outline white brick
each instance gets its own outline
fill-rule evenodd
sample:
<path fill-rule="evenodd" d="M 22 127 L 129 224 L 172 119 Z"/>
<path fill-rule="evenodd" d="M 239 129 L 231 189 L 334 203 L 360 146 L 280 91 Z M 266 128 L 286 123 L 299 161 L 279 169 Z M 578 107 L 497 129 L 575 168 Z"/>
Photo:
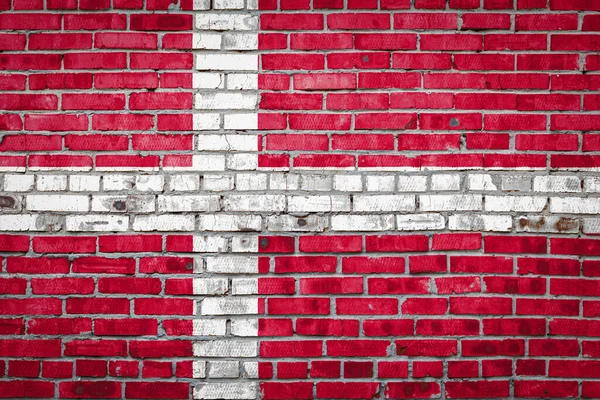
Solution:
<path fill-rule="evenodd" d="M 331 227 L 333 231 L 377 231 L 394 230 L 394 215 L 335 215 L 331 217 Z"/>
<path fill-rule="evenodd" d="M 267 174 L 247 173 L 237 173 L 236 178 L 235 189 L 239 191 L 262 190 L 267 190 Z"/>
<path fill-rule="evenodd" d="M 128 212 L 143 213 L 155 212 L 155 195 L 116 195 L 112 196 L 98 195 L 93 195 L 92 198 L 91 207 L 92 211 L 101 212 L 119 212 L 124 213 Z"/>
<path fill-rule="evenodd" d="M 220 127 L 220 114 L 216 113 L 203 113 L 199 114 L 193 114 L 193 129 L 197 131 L 212 130 L 218 130 Z"/>
<path fill-rule="evenodd" d="M 203 135 L 198 137 L 198 150 L 215 151 L 258 151 L 258 137 L 255 135 L 246 135 L 230 134 L 228 135 Z"/>
<path fill-rule="evenodd" d="M 201 155 L 193 155 L 192 160 L 192 166 L 188 167 L 182 167 L 162 168 L 168 170 L 181 170 L 204 171 L 225 171 L 225 155 L 215 155 L 203 154 Z"/>
<path fill-rule="evenodd" d="M 258 385 L 256 382 L 237 382 L 235 383 L 204 383 L 197 386 L 194 390 L 193 399 L 257 399 Z"/>
<path fill-rule="evenodd" d="M 258 113 L 228 113 L 224 117 L 224 129 L 229 130 L 254 130 L 258 129 Z"/>
<path fill-rule="evenodd" d="M 195 257 L 193 260 L 193 272 L 196 274 L 201 274 L 205 273 L 205 265 L 204 260 L 203 258 Z"/>
<path fill-rule="evenodd" d="M 135 176 L 130 175 L 114 174 L 104 175 L 103 180 L 103 191 L 118 191 L 125 190 L 132 191 L 135 187 Z"/>
<path fill-rule="evenodd" d="M 211 5 L 211 0 L 193 0 L 193 9 L 196 10 L 209 10 Z"/>
<path fill-rule="evenodd" d="M 5 166 L 0 166 L 0 172 L 23 172 L 27 171 L 25 166 L 12 165 L 3 165 Z M 46 169 L 48 170 L 52 168 L 29 167 L 29 171 Z M 89 170 L 92 168 L 90 167 L 86 167 L 82 168 L 69 168 L 69 170 Z M 66 169 L 68 168 L 64 168 L 62 169 Z"/>
<path fill-rule="evenodd" d="M 329 226 L 328 217 L 316 215 L 309 215 L 305 217 L 299 217 L 288 215 L 277 215 L 275 216 L 268 216 L 266 223 L 266 230 L 274 232 L 324 232 Z"/>
<path fill-rule="evenodd" d="M 512 219 L 510 215 L 485 215 L 465 214 L 449 215 L 448 224 L 450 230 L 481 231 L 510 231 L 512 227 Z"/>
<path fill-rule="evenodd" d="M 480 191 L 496 191 L 497 187 L 493 180 L 492 176 L 488 174 L 469 174 L 468 177 L 468 186 L 469 190 Z"/>
<path fill-rule="evenodd" d="M 170 175 L 169 180 L 167 184 L 167 191 L 198 191 L 200 188 L 200 179 L 199 175 Z"/>
<path fill-rule="evenodd" d="M 4 191 L 13 192 L 23 192 L 32 190 L 34 186 L 35 175 L 12 175 L 8 174 L 4 176 L 4 183 L 3 185 Z"/>
<path fill-rule="evenodd" d="M 233 73 L 231 74 L 227 74 L 227 88 L 230 90 L 258 90 L 258 74 L 247 74 Z M 255 37 L 257 35 L 252 35 Z"/>
<path fill-rule="evenodd" d="M 62 172 L 69 171 L 89 171 L 93 168 L 91 165 L 69 166 L 52 165 L 46 166 L 41 166 L 31 165 L 26 169 L 29 171 L 58 171 Z M 14 166 L 4 166 L 0 168 L 0 172 L 25 172 L 25 168 Z"/>
<path fill-rule="evenodd" d="M 395 176 L 366 176 L 366 187 L 367 191 L 394 191 L 395 181 Z"/>
<path fill-rule="evenodd" d="M 66 231 L 86 231 L 105 232 L 114 231 L 123 232 L 129 229 L 129 216 L 113 215 L 68 215 L 66 218 Z"/>
<path fill-rule="evenodd" d="M 220 210 L 219 196 L 195 195 L 188 195 L 170 196 L 158 195 L 158 210 L 164 212 L 212 212 Z"/>
<path fill-rule="evenodd" d="M 286 173 L 271 173 L 270 176 L 270 190 L 298 190 L 299 187 L 300 177 L 299 175 Z"/>
<path fill-rule="evenodd" d="M 596 193 L 600 192 L 600 177 L 585 177 L 584 180 L 584 191 L 587 192 L 592 193 Z"/>
<path fill-rule="evenodd" d="M 478 210 L 482 209 L 482 195 L 460 195 L 419 195 L 419 208 L 423 211 L 457 211 Z"/>
<path fill-rule="evenodd" d="M 343 195 L 332 195 L 330 196 L 288 196 L 288 212 L 298 212 L 302 213 L 313 212 L 323 212 L 350 211 L 351 209 L 350 197 Z"/>
<path fill-rule="evenodd" d="M 257 257 L 219 256 L 221 257 L 206 257 L 207 272 L 212 273 L 237 274 L 258 274 L 258 259 Z"/>
<path fill-rule="evenodd" d="M 582 231 L 586 234 L 599 234 L 600 232 L 600 218 L 584 218 L 582 222 Z"/>
<path fill-rule="evenodd" d="M 198 13 L 196 16 L 196 28 L 202 30 L 222 31 L 241 30 L 258 30 L 258 17 L 247 14 L 234 14 L 202 13 Z"/>
<path fill-rule="evenodd" d="M 307 191 L 331 191 L 333 183 L 332 175 L 330 175 L 302 174 L 304 175 L 300 175 L 301 183 L 301 189 Z"/>
<path fill-rule="evenodd" d="M 208 366 L 208 374 L 207 374 L 209 378 L 237 378 L 240 373 L 239 368 L 240 370 L 239 361 L 211 361 Z"/>
<path fill-rule="evenodd" d="M 162 192 L 164 188 L 164 175 L 137 175 L 135 181 L 135 189 L 142 192 Z"/>
<path fill-rule="evenodd" d="M 204 361 L 193 361 L 192 368 L 193 378 L 205 378 L 206 376 L 206 362 Z"/>
<path fill-rule="evenodd" d="M 37 190 L 42 191 L 63 191 L 67 189 L 67 175 L 37 175 Z"/>
<path fill-rule="evenodd" d="M 511 211 L 534 212 L 539 212 L 543 210 L 547 203 L 547 198 L 538 196 L 491 196 L 489 195 L 485 197 L 485 207 L 486 211 Z"/>
<path fill-rule="evenodd" d="M 258 35 L 254 33 L 252 34 L 235 34 L 225 33 L 222 42 L 224 50 L 254 50 L 258 49 Z"/>
<path fill-rule="evenodd" d="M 232 279 L 232 295 L 254 295 L 258 294 L 258 279 Z"/>
<path fill-rule="evenodd" d="M 501 186 L 502 190 L 507 191 L 531 191 L 531 177 L 527 176 L 511 175 L 503 175 L 502 177 Z"/>
<path fill-rule="evenodd" d="M 133 224 L 133 231 L 193 231 L 195 222 L 193 215 L 178 215 L 171 214 L 167 215 L 155 215 L 135 216 Z"/>
<path fill-rule="evenodd" d="M 215 53 L 211 54 L 196 54 L 196 70 L 217 71 L 258 71 L 258 56 L 255 54 L 241 54 L 219 53 Z"/>
<path fill-rule="evenodd" d="M 218 34 L 204 33 L 195 33 L 193 36 L 192 49 L 198 49 L 219 50 L 221 47 L 222 35 Z"/>
<path fill-rule="evenodd" d="M 255 215 L 219 215 L 199 215 L 199 231 L 260 231 L 262 226 L 262 220 L 261 216 Z"/>
<path fill-rule="evenodd" d="M 575 176 L 535 176 L 533 183 L 533 190 L 540 192 L 581 192 L 581 183 L 579 177 Z"/>
<path fill-rule="evenodd" d="M 57 231 L 62 228 L 61 217 L 57 216 L 51 216 L 31 214 L 0 214 L 0 226 L 3 231 Z"/>
<path fill-rule="evenodd" d="M 84 212 L 89 210 L 89 200 L 88 196 L 80 195 L 27 195 L 25 198 L 27 210 L 36 211 L 46 211 L 69 212 Z"/>
<path fill-rule="evenodd" d="M 258 95 L 254 93 L 236 92 L 226 92 L 214 93 L 206 92 L 204 93 L 196 93 L 195 98 L 194 108 L 201 110 L 251 110 L 255 109 L 258 103 Z"/>
<path fill-rule="evenodd" d="M 223 89 L 225 86 L 224 74 L 218 73 L 194 73 L 192 80 L 192 87 L 196 89 Z"/>
<path fill-rule="evenodd" d="M 211 278 L 207 279 L 195 278 L 193 281 L 193 295 L 221 295 L 227 293 L 228 289 L 228 280 L 223 278 Z"/>
<path fill-rule="evenodd" d="M 555 233 L 579 233 L 579 221 L 574 218 L 554 216 L 548 216 L 530 215 L 528 216 L 522 216 L 517 219 L 516 223 L 517 231 L 522 232 L 532 232 Z"/>
<path fill-rule="evenodd" d="M 100 176 L 73 175 L 69 175 L 69 191 L 78 192 L 94 192 L 100 190 Z"/>
<path fill-rule="evenodd" d="M 232 244 L 231 248 L 233 253 L 254 253 L 258 252 L 258 236 L 245 236 L 241 237 L 237 236 L 232 238 Z"/>
<path fill-rule="evenodd" d="M 229 211 L 236 212 L 240 211 L 255 212 L 281 212 L 285 210 L 286 204 L 286 197 L 283 195 L 268 195 L 265 194 L 261 195 L 233 195 L 225 196 L 223 200 L 223 207 L 224 211 Z"/>
<path fill-rule="evenodd" d="M 204 175 L 202 183 L 203 183 L 203 189 L 209 191 L 223 191 L 232 190 L 234 187 L 234 177 L 230 175 Z"/>
<path fill-rule="evenodd" d="M 246 337 L 254 337 L 258 336 L 258 320 L 255 318 L 251 319 L 235 319 L 231 321 L 231 334 L 235 336 Z"/>
<path fill-rule="evenodd" d="M 398 176 L 398 182 L 397 187 L 399 192 L 423 192 L 427 190 L 427 176 L 412 176 Z M 385 191 L 391 191 L 386 189 Z M 393 191 L 393 188 L 390 190 Z"/>
<path fill-rule="evenodd" d="M 234 357 L 238 358 L 247 357 L 258 357 L 258 344 L 256 341 L 240 340 L 215 340 L 213 341 L 200 341 L 193 344 L 194 357 Z"/>
<path fill-rule="evenodd" d="M 233 170 L 256 170 L 258 166 L 258 156 L 255 154 L 237 154 L 233 153 L 227 155 L 227 168 Z"/>
<path fill-rule="evenodd" d="M 247 0 L 247 9 L 250 10 L 258 10 L 259 6 L 258 5 L 258 0 Z"/>
<path fill-rule="evenodd" d="M 359 175 L 335 175 L 334 177 L 333 186 L 334 190 L 352 192 L 362 192 L 362 177 Z"/>
<path fill-rule="evenodd" d="M 437 174 L 431 176 L 431 190 L 438 191 L 449 191 L 460 190 L 460 184 L 461 182 L 460 175 L 452 174 Z"/>
<path fill-rule="evenodd" d="M 445 218 L 440 214 L 413 214 L 409 215 L 396 215 L 397 229 L 401 231 L 424 230 L 437 230 L 444 229 L 445 225 Z"/>
<path fill-rule="evenodd" d="M 158 165 L 154 166 L 149 166 L 151 165 L 146 166 L 126 165 L 117 165 L 113 166 L 95 166 L 96 171 L 109 172 L 131 172 L 135 173 L 144 172 L 152 172 L 159 171 L 160 167 Z M 85 170 L 91 169 L 90 167 Z M 72 168 L 67 170 L 73 170 Z"/>
<path fill-rule="evenodd" d="M 416 207 L 415 200 L 415 196 L 409 195 L 354 195 L 353 200 L 353 211 L 366 212 L 377 212 L 400 211 L 414 211 Z"/>
<path fill-rule="evenodd" d="M 224 336 L 226 333 L 226 319 L 193 319 L 193 336 Z"/>
<path fill-rule="evenodd" d="M 550 211 L 553 213 L 584 214 L 600 214 L 600 198 L 590 198 L 568 197 L 561 198 L 551 197 L 550 200 Z"/>
<path fill-rule="evenodd" d="M 254 361 L 249 361 L 251 362 L 242 362 L 242 367 L 243 371 L 242 373 L 242 377 L 249 379 L 257 379 L 259 378 L 258 373 L 258 362 Z"/>
<path fill-rule="evenodd" d="M 193 251 L 201 253 L 226 252 L 228 248 L 228 242 L 227 238 L 214 236 L 193 236 Z"/>
<path fill-rule="evenodd" d="M 213 8 L 216 9 L 243 9 L 244 7 L 244 0 L 214 0 L 213 3 Z"/>

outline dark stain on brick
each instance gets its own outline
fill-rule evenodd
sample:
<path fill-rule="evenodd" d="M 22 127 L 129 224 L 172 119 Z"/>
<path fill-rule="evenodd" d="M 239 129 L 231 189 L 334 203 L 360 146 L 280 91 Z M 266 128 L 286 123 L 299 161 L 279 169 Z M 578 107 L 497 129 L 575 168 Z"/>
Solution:
<path fill-rule="evenodd" d="M 116 210 L 121 211 L 125 210 L 126 208 L 126 202 L 121 200 L 120 200 L 113 202 L 113 206 Z"/>
<path fill-rule="evenodd" d="M 0 207 L 5 208 L 13 208 L 15 205 L 15 200 L 13 197 L 7 196 L 0 196 Z"/>
<path fill-rule="evenodd" d="M 269 243 L 269 239 L 267 238 L 261 238 L 259 242 L 261 248 L 264 249 L 268 247 Z"/>
<path fill-rule="evenodd" d="M 560 232 L 568 231 L 576 228 L 577 226 L 577 220 L 576 220 L 572 218 L 565 217 L 561 217 L 555 224 L 555 228 Z"/>

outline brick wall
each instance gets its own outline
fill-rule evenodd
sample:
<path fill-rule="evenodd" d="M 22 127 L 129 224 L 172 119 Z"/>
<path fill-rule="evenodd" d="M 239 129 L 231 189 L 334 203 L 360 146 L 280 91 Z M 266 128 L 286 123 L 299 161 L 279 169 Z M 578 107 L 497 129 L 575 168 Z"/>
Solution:
<path fill-rule="evenodd" d="M 0 398 L 217 399 L 600 398 L 600 203 L 600 3 L 596 0 L 79 0 L 0 0 Z"/>

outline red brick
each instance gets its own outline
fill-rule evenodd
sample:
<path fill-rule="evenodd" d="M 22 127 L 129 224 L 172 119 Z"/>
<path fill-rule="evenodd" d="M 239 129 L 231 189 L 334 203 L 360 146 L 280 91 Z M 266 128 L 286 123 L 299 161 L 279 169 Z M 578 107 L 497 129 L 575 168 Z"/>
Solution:
<path fill-rule="evenodd" d="M 490 14 L 478 13 L 466 13 L 462 15 L 462 23 L 461 30 L 507 30 L 511 28 L 511 21 L 510 14 L 488 13 Z"/>
<path fill-rule="evenodd" d="M 380 297 L 376 298 L 340 298 L 336 299 L 336 313 L 339 315 L 393 315 L 398 314 L 398 300 L 395 298 L 383 298 Z"/>
<path fill-rule="evenodd" d="M 492 319 L 484 319 L 483 324 L 484 329 L 483 330 L 485 335 L 489 335 L 498 336 L 502 335 L 515 336 L 542 336 L 546 334 L 546 322 L 544 319 L 522 318 L 494 318 Z"/>
<path fill-rule="evenodd" d="M 330 313 L 330 300 L 327 298 L 298 298 L 294 299 L 282 298 L 268 298 L 268 314 L 275 315 L 304 314 L 315 314 L 326 315 Z"/>
<path fill-rule="evenodd" d="M 388 235 L 382 236 L 366 236 L 365 240 L 367 252 L 412 252 L 427 251 L 428 247 L 428 240 L 426 236 L 416 235 L 406 235 L 402 236 Z"/>
<path fill-rule="evenodd" d="M 150 399 L 155 398 L 156 394 L 160 393 L 161 397 L 165 399 L 187 399 L 189 395 L 189 383 L 185 382 L 134 382 L 130 381 L 125 384 L 125 395 L 127 398 L 144 399 Z"/>
<path fill-rule="evenodd" d="M 346 257 L 342 259 L 342 271 L 347 274 L 358 273 L 403 273 L 405 269 L 405 259 L 401 257 Z"/>
<path fill-rule="evenodd" d="M 63 379 L 68 378 L 72 378 L 73 372 L 73 363 L 66 361 L 44 361 L 42 364 L 42 377 L 46 378 Z"/>
<path fill-rule="evenodd" d="M 397 319 L 393 320 L 387 319 L 371 319 L 363 321 L 363 329 L 365 336 L 369 336 L 373 337 L 378 336 L 409 336 L 414 333 L 413 320 L 405 319 Z"/>
<path fill-rule="evenodd" d="M 381 29 L 385 30 L 390 29 L 390 19 L 389 15 L 382 13 L 344 13 L 342 14 L 331 14 L 327 15 L 327 25 L 329 29 L 334 30 L 342 29 L 349 30 L 374 30 Z"/>
<path fill-rule="evenodd" d="M 373 382 L 318 382 L 316 385 L 316 389 L 317 397 L 322 398 L 335 398 L 339 399 L 358 398 L 373 398 L 379 390 L 379 383 Z"/>
<path fill-rule="evenodd" d="M 298 318 L 296 321 L 296 328 L 295 332 L 300 335 L 319 336 L 358 336 L 359 332 L 359 321 L 346 319 L 342 320 L 328 319 L 320 318 L 316 319 L 308 318 Z"/>
<path fill-rule="evenodd" d="M 276 399 L 280 400 L 283 399 L 313 399 L 313 382 L 260 382 L 260 390 L 265 400 Z"/>
<path fill-rule="evenodd" d="M 476 398 L 483 395 L 487 397 L 505 397 L 509 396 L 509 381 L 454 381 L 446 383 L 446 392 L 449 397 L 454 398 Z"/>
<path fill-rule="evenodd" d="M 467 357 L 490 356 L 502 355 L 511 356 L 520 356 L 524 355 L 524 348 L 525 344 L 524 340 L 517 339 L 489 340 L 470 339 L 466 340 L 462 340 L 462 355 Z"/>
<path fill-rule="evenodd" d="M 354 35 L 354 48 L 362 50 L 415 50 L 417 38 L 415 34 L 369 34 L 365 33 L 363 34 L 359 33 Z"/>
<path fill-rule="evenodd" d="M 283 14 L 278 14 L 262 13 L 260 17 L 260 29 L 265 30 L 322 30 L 324 26 L 323 15 L 317 14 L 305 14 L 299 13 L 291 15 Z"/>
<path fill-rule="evenodd" d="M 294 357 L 320 357 L 322 354 L 322 342 L 313 340 L 293 341 L 266 341 L 262 340 L 260 344 L 260 356 L 265 358 Z"/>
<path fill-rule="evenodd" d="M 329 69 L 383 69 L 390 68 L 390 60 L 389 53 L 383 52 L 371 52 L 367 53 L 361 52 L 363 53 L 331 53 L 327 55 L 327 64 Z"/>
<path fill-rule="evenodd" d="M 92 331 L 92 322 L 91 318 L 41 318 L 37 319 L 31 319 L 28 324 L 28 334 L 49 335 L 67 335 L 89 333 Z"/>
<path fill-rule="evenodd" d="M 416 357 L 448 357 L 457 354 L 457 340 L 442 340 L 420 339 L 416 339 L 412 340 L 395 340 L 397 355 L 401 356 Z"/>
<path fill-rule="evenodd" d="M 7 397 L 51 398 L 54 397 L 54 390 L 55 386 L 53 382 L 34 380 L 12 380 L 0 382 L 0 393 Z"/>

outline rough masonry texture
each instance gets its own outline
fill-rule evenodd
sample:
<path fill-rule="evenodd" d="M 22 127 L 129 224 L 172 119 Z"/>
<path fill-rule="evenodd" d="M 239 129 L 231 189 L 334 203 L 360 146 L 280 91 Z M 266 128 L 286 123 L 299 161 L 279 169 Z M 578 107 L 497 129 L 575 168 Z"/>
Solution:
<path fill-rule="evenodd" d="M 129 399 L 407 399 L 600 398 L 600 167 L 600 0 L 131 0 L 0 0 L 0 398 Z"/>

